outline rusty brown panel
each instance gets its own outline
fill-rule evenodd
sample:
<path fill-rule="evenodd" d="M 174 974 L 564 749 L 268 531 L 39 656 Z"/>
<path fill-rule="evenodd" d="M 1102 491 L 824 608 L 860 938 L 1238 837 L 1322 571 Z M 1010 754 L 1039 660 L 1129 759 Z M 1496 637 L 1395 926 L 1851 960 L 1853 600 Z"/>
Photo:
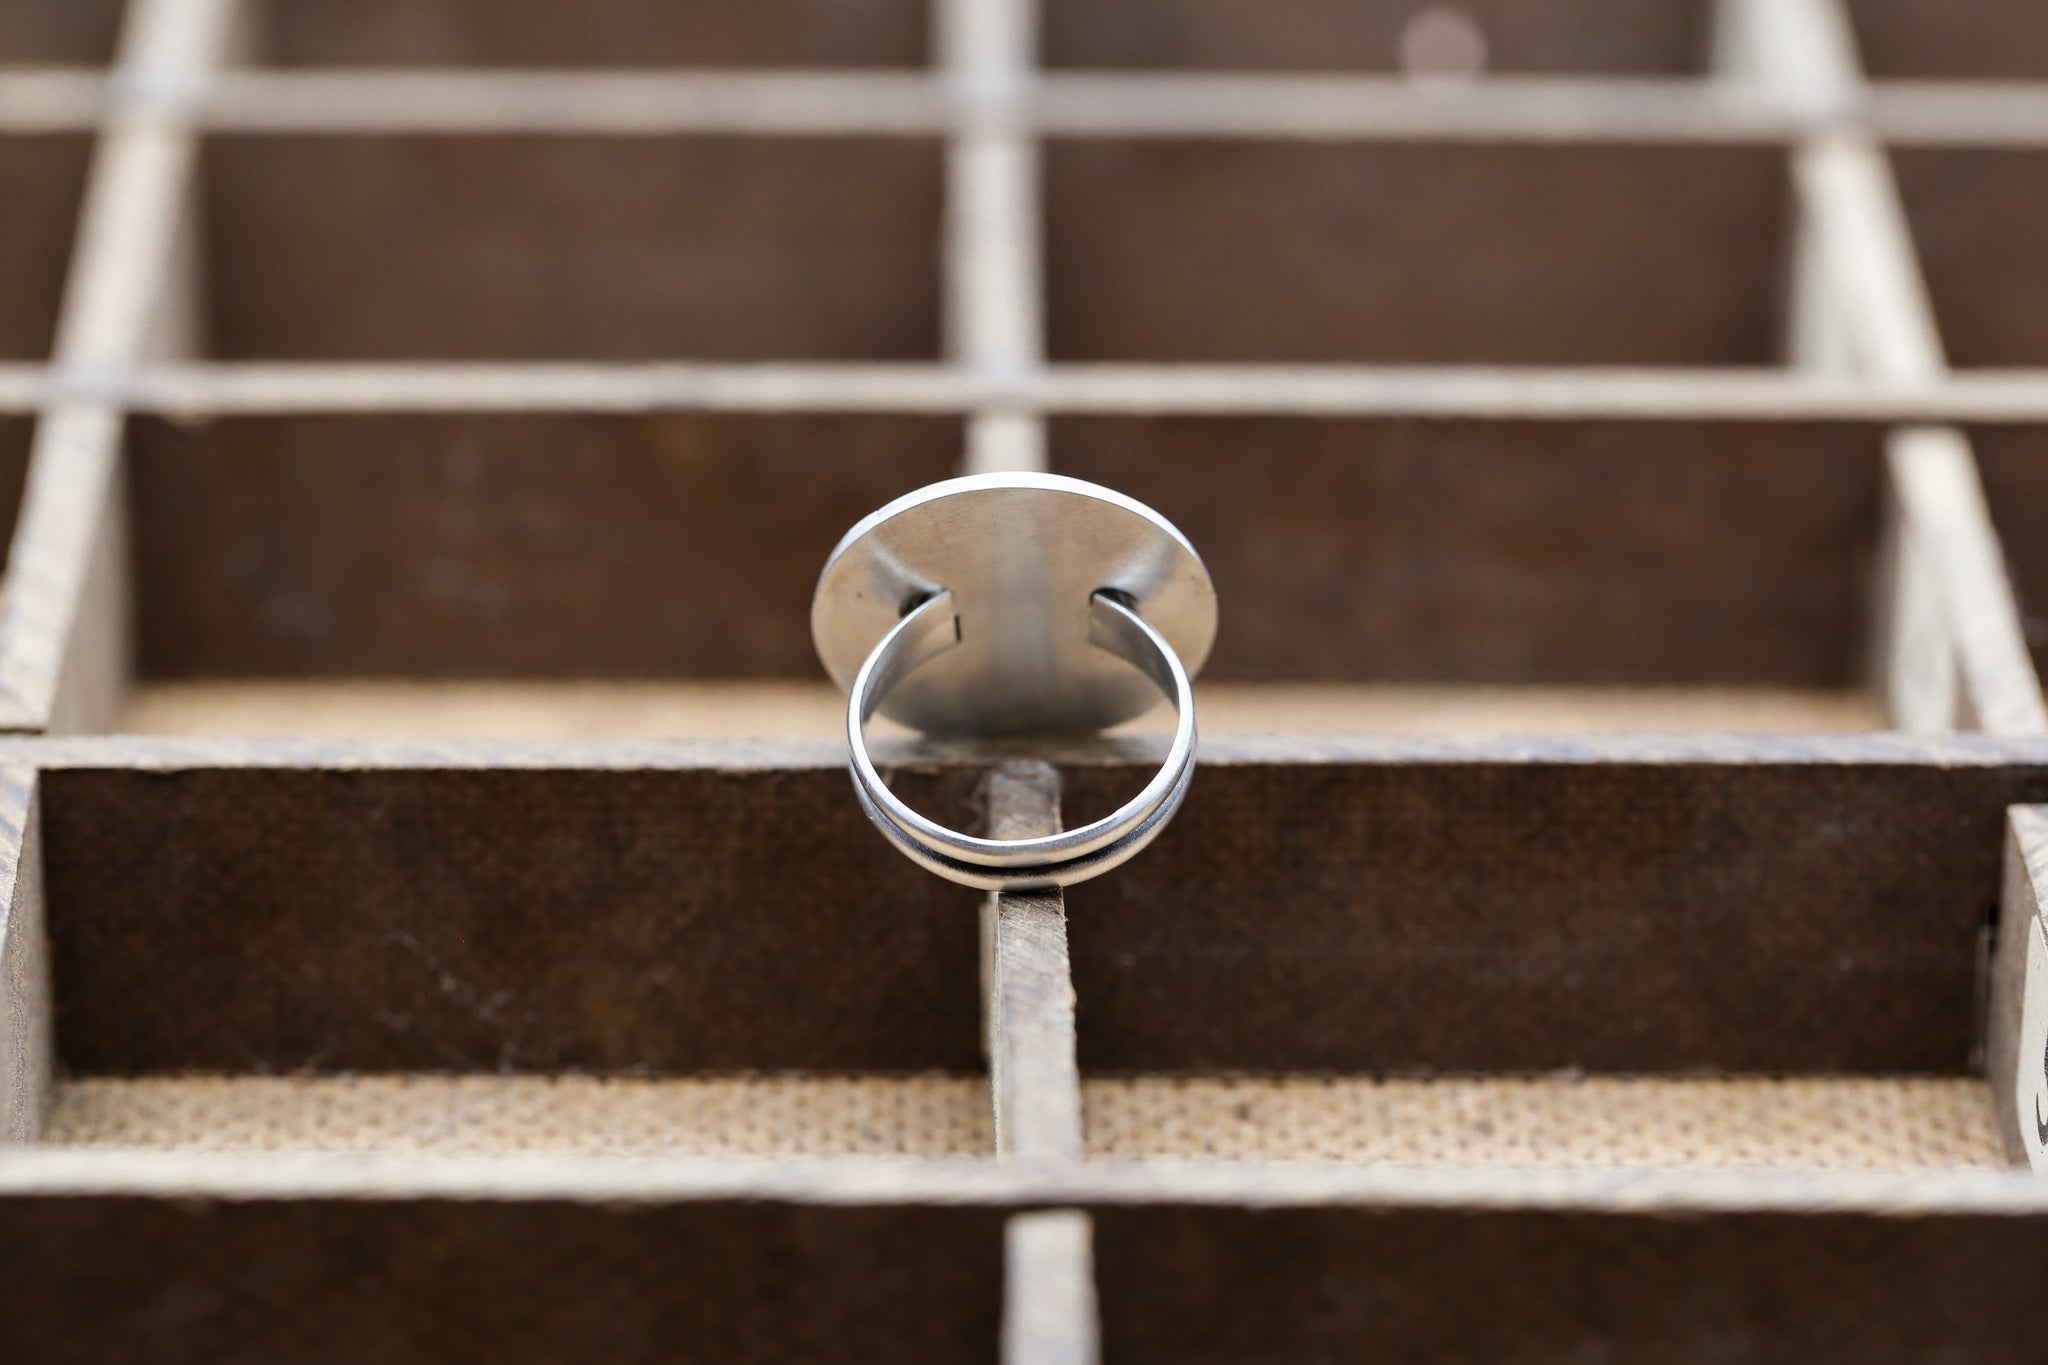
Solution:
<path fill-rule="evenodd" d="M 2048 152 L 2008 148 L 1898 149 L 1891 154 L 1950 363 L 1959 366 L 2048 366 L 2048 257 L 2041 249 L 2048 236 Z"/>
<path fill-rule="evenodd" d="M 853 522 L 895 496 L 951 474 L 959 459 L 957 420 L 885 415 L 333 414 L 241 417 L 187 424 L 138 418 L 129 431 L 140 671 L 146 676 L 822 676 L 809 641 L 809 599 L 824 558 Z"/>
<path fill-rule="evenodd" d="M 56 1028 L 61 1063 L 72 1072 L 571 1071 L 650 1074 L 751 1069 L 972 1072 L 980 1066 L 977 897 L 908 863 L 868 826 L 839 768 L 791 770 L 686 771 L 233 769 L 160 774 L 99 769 L 48 773 L 42 808 Z M 957 820 L 939 778 L 909 786 Z"/>
<path fill-rule="evenodd" d="M 1220 679 L 1419 680 L 1514 682 L 1847 684 L 1861 660 L 1869 574 L 1878 520 L 1879 428 L 1795 422 L 1228 417 L 1094 418 L 1058 418 L 1051 428 L 1053 468 L 1117 488 L 1154 506 L 1186 532 L 1214 574 L 1221 603 L 1220 635 L 1207 676 Z"/>
<path fill-rule="evenodd" d="M 1046 152 L 1049 346 L 1057 360 L 1725 365 L 1770 363 L 1776 358 L 1786 195 L 1782 158 L 1775 148 L 1734 146 L 1367 144 L 1099 140 L 1051 142 Z"/>
<path fill-rule="evenodd" d="M 1785 763 L 1432 762 L 1204 765 L 1178 818 L 1143 858 L 1068 893 L 1082 1067 L 1099 1071 L 1549 1072 L 1942 1073 L 1966 1069 L 1975 1035 L 1978 934 L 1998 899 L 2004 806 L 2048 796 L 2048 771 L 1791 762 L 1797 742 L 1784 742 Z M 1141 784 L 1141 774 L 1080 768 L 1068 776 L 1076 807 L 1093 809 Z"/>
<path fill-rule="evenodd" d="M 327 359 L 911 359 L 935 357 L 939 346 L 940 144 L 906 137 L 219 136 L 207 143 L 203 171 L 212 349 L 223 358 Z"/>
<path fill-rule="evenodd" d="M 573 5 L 557 0 L 267 0 L 269 56 L 280 63 L 306 65 L 512 66 L 899 67 L 922 65 L 927 59 L 927 8 L 920 0 L 579 0 Z"/>
<path fill-rule="evenodd" d="M 1434 9 L 1462 19 L 1481 34 L 1489 70 L 1518 73 L 1556 72 L 1670 74 L 1699 71 L 1704 65 L 1708 5 L 1702 0 L 1471 0 L 1456 4 L 1431 4 L 1416 0 L 1131 0 L 1048 0 L 1045 18 L 1046 61 L 1056 67 L 1206 68 L 1287 71 L 1399 71 L 1402 34 L 1418 15 Z"/>
<path fill-rule="evenodd" d="M 97 65 L 111 61 L 124 6 L 121 0 L 0 0 L 0 64 L 42 64 Z"/>
<path fill-rule="evenodd" d="M 0 1200 L 0 1355 L 20 1361 L 302 1362 L 519 1362 L 822 1361 L 983 1362 L 995 1359 L 1002 1284 L 1001 1211 L 988 1209 L 811 1207 L 735 1201 L 649 1204 L 408 1198 L 218 1201 L 84 1195 Z"/>
<path fill-rule="evenodd" d="M 50 356 L 91 145 L 89 138 L 67 135 L 0 136 L 0 268 L 0 360 L 43 360 Z"/>
<path fill-rule="evenodd" d="M 1095 1210 L 1095 1257 L 1104 1359 L 1185 1362 L 1395 1360 L 1421 1365 L 1540 1365 L 1563 1360 L 1679 1365 L 1738 1360 L 1768 1365 L 1847 1359 L 1876 1365 L 1941 1359 L 2015 1365 L 2039 1359 L 2039 1286 L 2048 1271 L 2048 1242 L 2039 1219 L 1984 1214 L 1908 1217 L 1868 1211 L 1728 1212 L 1670 1217 L 1538 1209 L 1412 1208 L 1233 1209 L 1124 1207 Z"/>
<path fill-rule="evenodd" d="M 2026 639 L 2033 653 L 2037 671 L 2048 676 L 2048 432 L 2037 428 L 1985 427 L 1971 432 L 1988 504 L 2012 584 Z"/>
<path fill-rule="evenodd" d="M 1866 73 L 1875 78 L 1979 78 L 2036 80 L 2048 77 L 2048 10 L 2028 0 L 1847 0 Z"/>

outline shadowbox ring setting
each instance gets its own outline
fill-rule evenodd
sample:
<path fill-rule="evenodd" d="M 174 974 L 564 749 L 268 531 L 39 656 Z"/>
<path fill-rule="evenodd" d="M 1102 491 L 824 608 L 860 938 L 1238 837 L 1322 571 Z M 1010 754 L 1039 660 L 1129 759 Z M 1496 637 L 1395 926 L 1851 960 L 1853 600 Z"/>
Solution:
<path fill-rule="evenodd" d="M 1146 847 L 1179 808 L 1194 773 L 1197 729 L 1191 683 L 1213 645 L 1218 608 L 1209 575 L 1189 541 L 1158 513 L 1132 498 L 1081 480 L 1050 474 L 1004 473 L 945 480 L 897 499 L 855 524 L 828 558 L 813 599 L 812 634 L 822 663 L 848 696 L 846 727 L 850 769 L 862 808 L 898 849 L 934 873 L 983 890 L 1016 890 L 1071 885 L 1110 870 Z M 1031 839 L 1001 840 L 967 835 L 919 814 L 888 789 L 868 752 L 866 728 L 878 713 L 934 737 L 962 739 L 1054 738 L 1097 732 L 1146 712 L 1164 697 L 1177 717 L 1163 765 L 1139 793 L 1112 813 L 1073 830 Z"/>

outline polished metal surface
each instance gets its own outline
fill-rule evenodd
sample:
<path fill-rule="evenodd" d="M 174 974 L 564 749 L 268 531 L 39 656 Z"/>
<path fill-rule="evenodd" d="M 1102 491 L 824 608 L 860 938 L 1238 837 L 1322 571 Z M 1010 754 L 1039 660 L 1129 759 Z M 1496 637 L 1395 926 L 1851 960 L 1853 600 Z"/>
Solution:
<path fill-rule="evenodd" d="M 917 813 L 889 790 L 866 751 L 865 726 L 897 685 L 960 645 L 952 597 L 944 592 L 923 602 L 886 635 L 858 672 L 850 693 L 847 731 L 853 778 L 864 810 L 903 853 L 937 874 L 980 889 L 1011 891 L 1075 884 L 1116 867 L 1147 845 L 1164 827 L 1184 798 L 1195 767 L 1196 728 L 1189 673 L 1163 637 L 1116 597 L 1101 591 L 1090 598 L 1091 645 L 1133 666 L 1176 707 L 1176 728 L 1165 763 L 1141 792 L 1110 815 L 1077 829 L 1032 839 L 996 840 L 963 835 Z"/>
<path fill-rule="evenodd" d="M 1214 639 L 1217 615 L 1213 586 L 1197 553 L 1170 523 L 1137 501 L 1084 481 L 1048 474 L 1006 473 L 946 480 L 891 502 L 856 525 L 829 557 L 813 599 L 812 632 L 820 657 L 836 683 L 848 690 L 871 652 L 914 605 L 943 592 L 951 596 L 957 643 L 882 691 L 879 713 L 935 736 L 995 737 L 1092 732 L 1136 716 L 1156 705 L 1160 690 L 1143 672 L 1092 642 L 1095 593 L 1107 589 L 1119 594 L 1178 655 L 1190 674 L 1198 673 Z"/>
<path fill-rule="evenodd" d="M 935 873 L 981 889 L 1010 891 L 1077 883 L 1121 864 L 1151 841 L 1177 810 L 1193 777 L 1196 733 L 1190 677 L 1205 660 L 1216 631 L 1216 602 L 1205 567 L 1181 534 L 1151 509 L 1111 490 L 1059 475 L 1009 473 L 948 480 L 892 502 L 856 525 L 830 556 L 813 599 L 813 638 L 829 672 L 848 692 L 847 738 L 856 792 L 865 812 L 902 852 Z M 994 840 L 961 834 L 914 811 L 890 791 L 868 755 L 865 728 L 878 712 L 939 735 L 987 737 L 1091 732 L 1143 713 L 1164 696 L 1176 709 L 1176 728 L 1165 762 L 1141 792 L 1107 817 L 1073 830 L 1027 840 Z"/>

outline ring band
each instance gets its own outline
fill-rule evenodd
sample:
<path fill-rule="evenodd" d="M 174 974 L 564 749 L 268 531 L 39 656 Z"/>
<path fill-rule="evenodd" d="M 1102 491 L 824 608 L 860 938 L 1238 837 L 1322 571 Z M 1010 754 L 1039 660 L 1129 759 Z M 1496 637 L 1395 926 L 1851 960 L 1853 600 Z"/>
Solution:
<path fill-rule="evenodd" d="M 894 688 L 916 669 L 960 643 L 962 626 L 949 593 L 940 591 L 910 610 L 876 645 L 857 673 L 849 695 L 847 734 L 856 791 L 864 810 L 901 851 L 929 870 L 963 884 L 985 890 L 1012 891 L 1071 885 L 1116 867 L 1146 846 L 1167 823 L 1185 796 L 1194 771 L 1196 737 L 1192 691 L 1186 668 L 1167 640 L 1114 593 L 1099 590 L 1090 597 L 1089 643 L 1137 667 L 1176 708 L 1176 728 L 1164 765 L 1137 796 L 1106 817 L 1068 832 L 1022 840 L 996 840 L 964 835 L 918 814 L 886 787 L 867 750 L 864 730 Z"/>

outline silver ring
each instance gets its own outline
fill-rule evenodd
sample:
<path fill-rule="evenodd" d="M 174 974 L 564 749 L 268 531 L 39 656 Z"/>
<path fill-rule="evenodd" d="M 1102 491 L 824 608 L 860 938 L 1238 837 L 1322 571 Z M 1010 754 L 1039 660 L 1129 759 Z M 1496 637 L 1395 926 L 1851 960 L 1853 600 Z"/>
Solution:
<path fill-rule="evenodd" d="M 898 849 L 930 871 L 978 889 L 1004 890 L 1071 885 L 1120 865 L 1156 837 L 1184 799 L 1195 767 L 1196 732 L 1191 682 L 1214 641 L 1217 605 L 1208 572 L 1187 539 L 1153 509 L 1106 488 L 1054 474 L 1009 473 L 947 480 L 898 499 L 857 523 L 828 559 L 813 599 L 812 632 L 825 668 L 848 693 L 846 732 L 852 779 L 861 807 Z M 912 810 L 884 783 L 867 748 L 866 727 L 879 713 L 931 735 L 978 739 L 1066 735 L 1100 731 L 1151 709 L 1163 697 L 1176 708 L 1176 728 L 1164 763 L 1140 793 L 1110 815 L 1080 828 L 1036 838 L 1001 841 L 962 834 Z"/>
<path fill-rule="evenodd" d="M 941 592 L 915 607 L 882 639 L 859 670 L 849 696 L 847 732 L 853 778 L 863 809 L 901 851 L 932 872 L 980 889 L 1012 891 L 1078 883 L 1122 864 L 1152 841 L 1180 806 L 1192 778 L 1197 745 L 1191 681 L 1177 654 L 1159 633 L 1108 590 L 1091 594 L 1089 642 L 1142 670 L 1176 708 L 1176 728 L 1163 766 L 1141 792 L 1110 815 L 1068 832 L 1022 840 L 996 840 L 964 835 L 917 813 L 887 788 L 867 751 L 864 730 L 894 687 L 918 667 L 959 644 L 961 625 L 948 592 Z"/>

